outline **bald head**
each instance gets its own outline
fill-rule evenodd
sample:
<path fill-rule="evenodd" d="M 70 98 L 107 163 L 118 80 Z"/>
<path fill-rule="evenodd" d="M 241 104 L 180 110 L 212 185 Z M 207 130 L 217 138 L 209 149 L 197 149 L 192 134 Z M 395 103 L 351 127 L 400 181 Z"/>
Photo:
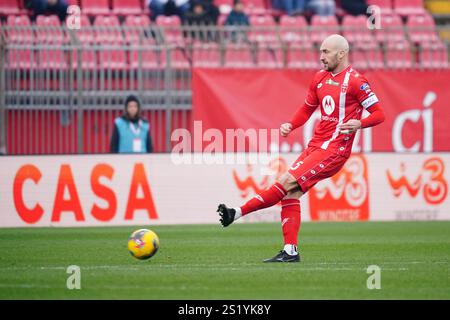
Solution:
<path fill-rule="evenodd" d="M 321 54 L 320 59 L 324 65 L 324 69 L 333 73 L 337 73 L 341 71 L 347 67 L 349 63 L 348 60 L 349 45 L 347 40 L 343 36 L 336 34 L 332 34 L 325 39 L 322 43 L 320 49 Z"/>

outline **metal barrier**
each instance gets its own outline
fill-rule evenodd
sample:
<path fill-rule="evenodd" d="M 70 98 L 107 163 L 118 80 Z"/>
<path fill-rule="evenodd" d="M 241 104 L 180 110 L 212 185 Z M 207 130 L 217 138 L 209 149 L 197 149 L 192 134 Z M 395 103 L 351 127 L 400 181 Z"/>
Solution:
<path fill-rule="evenodd" d="M 177 128 L 191 128 L 191 71 L 192 67 L 261 68 L 292 68 L 319 69 L 318 42 L 296 41 L 312 31 L 310 25 L 303 28 L 279 27 L 209 27 L 185 26 L 181 28 L 137 27 L 87 27 L 80 30 L 71 30 L 64 27 L 14 27 L 2 26 L 0 44 L 0 153 L 17 154 L 104 153 L 109 151 L 109 140 L 112 132 L 114 118 L 121 114 L 126 96 L 134 92 L 141 100 L 144 115 L 150 122 L 156 152 L 168 152 L 171 148 L 170 133 Z M 355 64 L 356 69 L 425 67 L 422 65 L 389 65 L 384 52 L 388 47 L 382 46 L 378 48 L 368 44 L 352 48 L 352 56 L 379 50 L 383 58 L 376 65 L 369 55 Z M 413 55 L 421 54 L 421 46 L 407 47 L 397 44 L 395 50 Z M 442 68 L 442 64 L 431 64 L 427 67 Z M 352 30 L 340 27 L 344 34 Z M 333 31 L 322 28 L 324 35 Z M 430 62 L 434 61 L 434 55 L 429 55 Z M 373 29 L 370 34 L 377 35 Z"/>

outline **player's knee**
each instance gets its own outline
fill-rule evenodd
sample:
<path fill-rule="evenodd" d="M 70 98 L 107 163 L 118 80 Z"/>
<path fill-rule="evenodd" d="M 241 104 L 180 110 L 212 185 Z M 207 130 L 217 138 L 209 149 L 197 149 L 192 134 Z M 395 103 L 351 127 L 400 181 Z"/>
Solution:
<path fill-rule="evenodd" d="M 296 179 L 291 175 L 292 174 L 286 173 L 279 179 L 278 184 L 279 182 L 288 193 L 293 192 L 299 191 L 299 187 L 297 182 Z"/>

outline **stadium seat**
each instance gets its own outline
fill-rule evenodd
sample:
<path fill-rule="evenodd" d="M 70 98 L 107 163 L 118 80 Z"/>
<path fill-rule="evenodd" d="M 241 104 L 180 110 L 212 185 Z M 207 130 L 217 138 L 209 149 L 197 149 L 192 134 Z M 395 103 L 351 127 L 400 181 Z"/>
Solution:
<path fill-rule="evenodd" d="M 163 51 L 162 49 L 161 56 L 161 66 L 162 68 L 166 68 L 168 61 L 168 56 L 170 52 L 170 66 L 171 68 L 180 69 L 186 69 L 190 68 L 190 64 L 188 59 L 187 56 L 187 52 L 185 48 L 174 45 L 170 45 L 172 46 L 165 47 Z"/>
<path fill-rule="evenodd" d="M 79 41 L 84 44 L 89 43 L 94 43 L 95 41 L 95 34 L 90 21 L 87 15 L 81 15 L 80 18 L 80 22 L 81 28 L 72 30 L 73 33 L 78 40 Z"/>
<path fill-rule="evenodd" d="M 261 44 L 258 48 L 256 57 L 257 65 L 264 68 L 279 68 L 283 67 L 284 63 L 282 48 L 278 45 L 273 45 Z"/>
<path fill-rule="evenodd" d="M 249 40 L 255 42 L 278 42 L 278 38 L 275 30 L 274 32 L 276 24 L 272 16 L 250 16 L 250 25 L 252 26 L 249 35 Z"/>
<path fill-rule="evenodd" d="M 375 5 L 379 7 L 381 11 L 382 14 L 391 14 L 393 13 L 392 4 L 392 0 L 368 0 L 367 3 L 370 7 L 370 5 Z"/>
<path fill-rule="evenodd" d="M 155 69 L 161 67 L 161 50 L 154 45 L 156 44 L 148 42 L 145 46 L 140 47 L 136 44 L 131 44 L 129 54 L 130 67 L 134 69 L 142 68 L 145 69 Z M 141 55 L 141 60 L 139 60 L 139 55 Z"/>
<path fill-rule="evenodd" d="M 156 25 L 162 28 L 163 33 L 162 36 L 165 42 L 175 44 L 179 44 L 184 43 L 181 28 L 181 21 L 179 17 L 175 15 L 170 16 L 158 16 L 156 19 Z"/>
<path fill-rule="evenodd" d="M 288 43 L 293 42 L 309 42 L 310 40 L 308 29 L 308 25 L 305 18 L 302 16 L 297 16 L 293 17 L 293 16 L 284 15 L 280 17 L 281 40 Z"/>
<path fill-rule="evenodd" d="M 40 15 L 36 19 L 36 34 L 38 43 L 49 43 L 60 44 L 68 41 L 67 35 L 65 36 L 61 27 L 61 23 L 57 15 L 52 15 L 48 16 Z"/>
<path fill-rule="evenodd" d="M 88 70 L 96 69 L 98 66 L 97 56 L 95 50 L 86 45 L 82 46 L 81 57 L 80 64 L 81 62 L 81 67 L 83 70 L 90 69 Z M 78 67 L 78 51 L 79 50 L 75 49 L 72 52 L 72 61 L 71 65 L 73 69 L 79 68 Z"/>
<path fill-rule="evenodd" d="M 426 10 L 424 9 L 423 0 L 393 0 L 394 2 L 394 12 L 402 16 L 415 15 L 425 14 Z"/>
<path fill-rule="evenodd" d="M 8 58 L 6 66 L 9 69 L 22 69 L 27 70 L 32 69 L 37 67 L 37 59 L 36 55 L 33 50 L 27 49 L 21 49 L 9 48 L 7 56 Z"/>
<path fill-rule="evenodd" d="M 409 42 L 405 41 L 401 42 L 391 42 L 386 45 L 385 58 L 387 68 L 396 69 L 401 69 L 410 68 L 414 66 L 412 59 L 412 56 Z"/>
<path fill-rule="evenodd" d="M 376 30 L 376 40 L 379 42 L 394 42 L 398 41 L 402 42 L 406 40 L 406 37 L 404 31 L 404 26 L 400 16 L 396 14 L 390 15 L 382 15 L 381 20 L 382 28 Z"/>
<path fill-rule="evenodd" d="M 101 50 L 99 53 L 99 63 L 102 68 L 109 69 L 125 69 L 127 66 L 126 52 L 124 50 L 117 48 L 109 48 L 106 50 Z M 120 46 L 120 43 L 116 43 L 112 45 L 116 45 Z"/>
<path fill-rule="evenodd" d="M 145 15 L 133 16 L 130 15 L 125 18 L 125 21 L 122 26 L 126 28 L 124 29 L 125 41 L 128 43 L 139 43 L 140 36 L 144 37 L 144 32 L 150 25 L 150 21 L 149 17 Z"/>
<path fill-rule="evenodd" d="M 43 69 L 64 69 L 68 67 L 66 56 L 65 52 L 63 50 L 59 49 L 40 49 L 38 52 L 39 57 L 39 61 L 38 68 Z"/>
<path fill-rule="evenodd" d="M 112 0 L 112 4 L 113 12 L 114 14 L 125 15 L 139 15 L 143 13 L 143 10 L 141 6 L 141 1 L 139 0 Z"/>
<path fill-rule="evenodd" d="M 220 67 L 221 63 L 221 57 L 220 48 L 218 44 L 214 43 L 207 43 L 195 42 L 192 46 L 192 61 L 193 67 L 206 67 L 213 68 Z"/>
<path fill-rule="evenodd" d="M 255 66 L 253 55 L 250 48 L 247 44 L 240 43 L 238 44 L 228 44 L 226 47 L 224 63 L 224 67 L 235 68 L 247 68 Z"/>
<path fill-rule="evenodd" d="M 372 34 L 370 29 L 367 28 L 367 17 L 364 15 L 354 16 L 350 15 L 346 15 L 343 17 L 342 24 L 343 34 L 350 43 L 361 42 L 373 42 L 374 38 Z"/>
<path fill-rule="evenodd" d="M 432 16 L 428 14 L 422 15 L 412 15 L 408 16 L 407 23 L 407 28 L 409 32 L 409 36 L 410 40 L 414 43 L 429 42 L 434 42 L 439 40 L 436 30 L 436 26 L 434 20 Z"/>
<path fill-rule="evenodd" d="M 377 43 L 371 43 L 373 44 L 368 44 L 364 47 L 364 51 L 368 66 L 369 69 L 383 69 L 385 66 L 382 50 L 381 49 Z"/>
<path fill-rule="evenodd" d="M 250 16 L 259 15 L 264 15 L 268 14 L 268 11 L 264 0 L 242 0 L 242 1 L 244 5 L 244 12 Z"/>
<path fill-rule="evenodd" d="M 93 15 L 93 16 L 100 15 L 110 15 L 109 0 L 80 0 L 81 4 L 82 14 Z"/>
<path fill-rule="evenodd" d="M 311 69 L 315 69 L 319 68 L 319 58 L 318 53 L 315 49 L 311 43 L 293 43 L 288 46 L 287 57 L 287 67 L 290 68 Z"/>
<path fill-rule="evenodd" d="M 339 33 L 339 25 L 336 16 L 326 16 L 314 15 L 311 19 L 311 32 L 310 30 L 311 41 L 315 43 L 321 43 L 329 34 Z"/>
<path fill-rule="evenodd" d="M 8 42 L 15 43 L 34 43 L 34 36 L 33 32 L 31 28 L 31 21 L 27 15 L 21 15 L 15 16 L 11 15 L 8 16 L 6 25 L 9 27 L 6 37 Z"/>
<path fill-rule="evenodd" d="M 0 1 L 0 15 L 16 15 L 21 13 L 19 7 L 18 1 L 16 0 L 4 0 Z"/>
<path fill-rule="evenodd" d="M 448 55 L 445 44 L 440 41 L 433 42 L 425 42 L 420 44 L 419 49 L 419 63 L 420 67 L 430 69 L 436 69 L 449 68 Z"/>
<path fill-rule="evenodd" d="M 124 40 L 119 22 L 118 17 L 114 15 L 108 16 L 97 16 L 94 21 L 94 26 L 96 27 L 95 34 L 95 39 L 98 44 L 117 43 L 123 43 Z"/>

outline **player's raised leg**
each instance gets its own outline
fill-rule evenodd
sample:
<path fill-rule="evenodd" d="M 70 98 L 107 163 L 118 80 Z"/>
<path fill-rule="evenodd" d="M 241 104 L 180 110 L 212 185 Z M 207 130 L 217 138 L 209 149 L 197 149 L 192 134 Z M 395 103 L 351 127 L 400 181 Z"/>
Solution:
<path fill-rule="evenodd" d="M 277 182 L 267 189 L 256 195 L 242 206 L 235 208 L 229 208 L 224 204 L 220 204 L 217 210 L 220 216 L 220 221 L 224 227 L 226 227 L 241 217 L 255 211 L 270 207 L 281 201 L 290 191 L 296 191 L 299 187 L 295 178 L 288 173 L 287 173 Z"/>

